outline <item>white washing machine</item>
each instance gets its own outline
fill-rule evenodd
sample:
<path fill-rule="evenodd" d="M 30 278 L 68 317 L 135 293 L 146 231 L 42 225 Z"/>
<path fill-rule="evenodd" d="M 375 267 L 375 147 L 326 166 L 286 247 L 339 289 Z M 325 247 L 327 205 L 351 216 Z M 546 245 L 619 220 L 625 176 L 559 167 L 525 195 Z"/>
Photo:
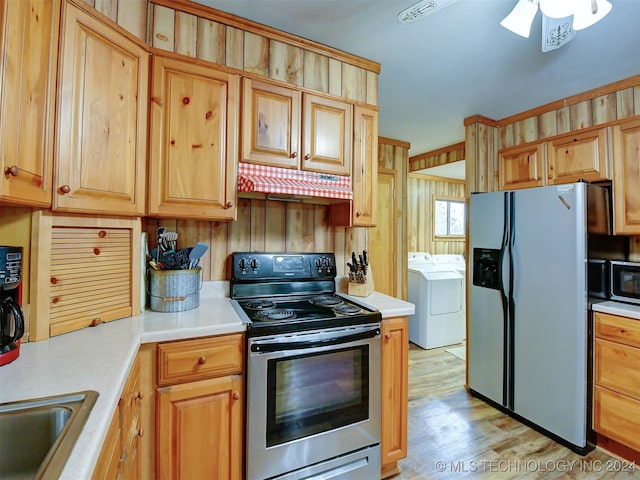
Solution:
<path fill-rule="evenodd" d="M 409 340 L 423 348 L 428 349 L 460 343 L 465 339 L 465 316 L 462 303 L 464 288 L 464 278 L 460 273 L 452 270 L 446 271 L 438 269 L 431 255 L 420 252 L 415 252 L 419 255 L 409 255 L 408 274 L 408 300 L 415 305 L 415 314 L 409 317 Z"/>
<path fill-rule="evenodd" d="M 463 278 L 463 285 L 465 285 L 466 273 L 466 261 L 464 255 L 458 254 L 435 254 L 431 256 L 437 270 L 442 271 L 455 271 L 461 274 Z M 462 298 L 463 312 L 466 312 L 466 291 L 464 287 L 461 292 Z"/>

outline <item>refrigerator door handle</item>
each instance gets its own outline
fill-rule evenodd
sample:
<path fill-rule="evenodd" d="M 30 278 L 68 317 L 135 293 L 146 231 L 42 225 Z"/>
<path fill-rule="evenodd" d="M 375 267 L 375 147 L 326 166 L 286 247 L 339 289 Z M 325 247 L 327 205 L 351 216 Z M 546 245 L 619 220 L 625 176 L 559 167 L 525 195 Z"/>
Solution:
<path fill-rule="evenodd" d="M 498 269 L 503 318 L 503 357 L 502 382 L 503 386 L 502 391 L 502 402 L 503 406 L 508 406 L 508 395 L 510 383 L 509 378 L 510 368 L 508 368 L 509 362 L 508 336 L 509 328 L 509 297 L 506 292 L 503 271 L 504 262 L 507 255 L 510 243 L 510 213 L 509 209 L 511 192 L 504 192 L 503 222 L 503 232 Z"/>
<path fill-rule="evenodd" d="M 514 252 L 516 240 L 516 226 L 515 203 L 516 201 L 514 192 L 509 192 L 509 242 L 508 249 L 509 261 L 508 268 L 509 282 L 508 305 L 508 323 L 506 332 L 507 342 L 507 355 L 508 361 L 507 365 L 508 375 L 508 396 L 507 407 L 512 410 L 514 409 L 514 388 L 515 374 L 514 363 L 515 341 L 515 311 L 514 288 L 515 271 L 514 262 Z"/>

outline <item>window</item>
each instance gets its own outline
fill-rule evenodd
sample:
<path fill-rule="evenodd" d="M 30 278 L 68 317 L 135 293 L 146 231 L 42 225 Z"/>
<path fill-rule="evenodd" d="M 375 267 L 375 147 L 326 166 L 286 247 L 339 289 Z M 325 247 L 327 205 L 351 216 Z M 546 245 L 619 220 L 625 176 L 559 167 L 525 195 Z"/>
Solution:
<path fill-rule="evenodd" d="M 465 201 L 459 198 L 434 197 L 434 237 L 456 237 L 463 240 L 465 233 Z"/>

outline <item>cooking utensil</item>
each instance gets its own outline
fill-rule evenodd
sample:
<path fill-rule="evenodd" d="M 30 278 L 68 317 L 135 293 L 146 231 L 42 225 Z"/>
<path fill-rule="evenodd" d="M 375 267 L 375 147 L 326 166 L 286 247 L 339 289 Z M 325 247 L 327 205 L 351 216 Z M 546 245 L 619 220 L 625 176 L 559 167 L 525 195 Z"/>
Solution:
<path fill-rule="evenodd" d="M 157 227 L 156 232 L 156 243 L 157 247 L 155 259 L 157 264 L 160 260 L 160 254 L 164 247 L 163 246 L 163 236 L 167 228 L 163 227 Z"/>
<path fill-rule="evenodd" d="M 187 247 L 189 248 L 184 248 L 175 252 L 175 259 L 179 269 L 188 269 L 190 266 L 190 260 L 189 256 L 191 251 L 192 251 L 192 247 Z"/>
<path fill-rule="evenodd" d="M 178 233 L 174 232 L 165 232 L 163 236 L 163 241 L 165 249 L 165 251 L 175 251 L 177 246 Z"/>
<path fill-rule="evenodd" d="M 198 242 L 191 250 L 189 254 L 190 268 L 197 268 L 200 258 L 205 254 L 208 249 L 208 245 L 202 242 Z"/>

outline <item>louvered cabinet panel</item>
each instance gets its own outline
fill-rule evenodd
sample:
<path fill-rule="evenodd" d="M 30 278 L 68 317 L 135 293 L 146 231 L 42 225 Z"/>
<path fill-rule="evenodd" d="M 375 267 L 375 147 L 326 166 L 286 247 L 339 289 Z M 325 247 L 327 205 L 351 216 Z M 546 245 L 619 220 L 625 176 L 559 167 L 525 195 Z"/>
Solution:
<path fill-rule="evenodd" d="M 131 315 L 131 297 L 130 284 L 132 263 L 131 254 L 131 231 L 126 229 L 74 228 L 57 227 L 52 232 L 50 306 L 50 323 L 51 335 L 55 335 L 87 326 L 93 325 Z"/>
<path fill-rule="evenodd" d="M 106 217 L 96 218 L 53 215 L 47 212 L 35 212 L 33 219 L 32 243 L 36 240 L 43 248 L 38 249 L 36 262 L 39 266 L 36 281 L 36 299 L 32 306 L 31 340 L 38 340 L 134 315 L 140 313 L 140 220 L 117 217 Z"/>

